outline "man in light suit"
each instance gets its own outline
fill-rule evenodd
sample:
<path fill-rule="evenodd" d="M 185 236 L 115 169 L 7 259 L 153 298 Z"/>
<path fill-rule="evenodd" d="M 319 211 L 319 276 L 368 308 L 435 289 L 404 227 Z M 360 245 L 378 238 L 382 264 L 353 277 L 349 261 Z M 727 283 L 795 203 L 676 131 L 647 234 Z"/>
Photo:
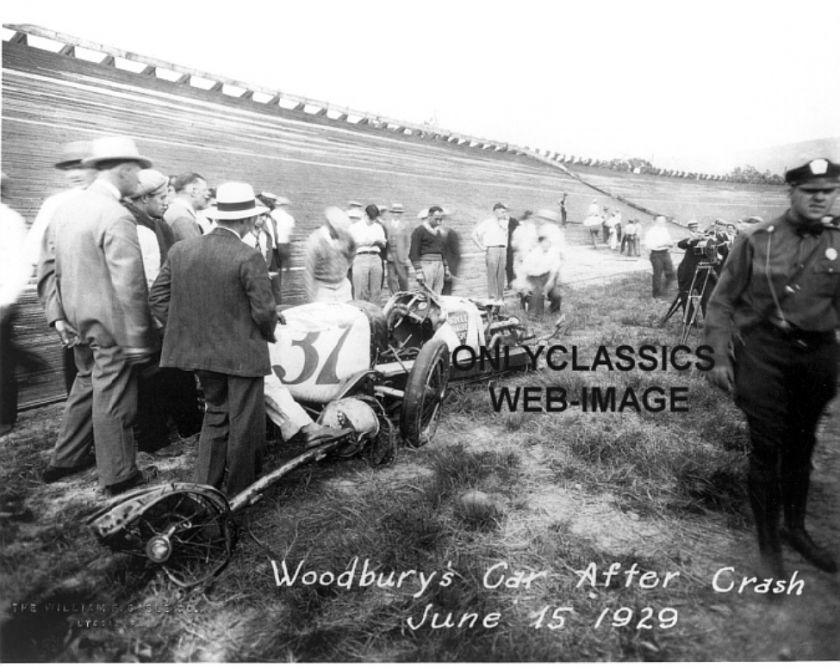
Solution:
<path fill-rule="evenodd" d="M 200 175 L 196 173 L 183 173 L 176 178 L 174 184 L 175 196 L 164 215 L 164 219 L 171 227 L 176 241 L 202 236 L 202 230 L 197 219 L 197 212 L 205 209 L 208 205 L 210 198 L 210 192 L 206 180 Z"/>
<path fill-rule="evenodd" d="M 259 252 L 245 244 L 241 238 L 252 230 L 257 217 L 268 210 L 257 203 L 251 186 L 243 183 L 225 183 L 217 189 L 217 205 L 211 214 L 218 224 L 209 234 L 175 243 L 149 293 L 153 315 L 165 325 L 160 366 L 196 371 L 204 391 L 206 409 L 200 437 L 194 482 L 221 487 L 231 497 L 255 481 L 265 440 L 264 376 L 271 372 L 267 342 L 273 342 L 277 315 L 266 264 Z"/>
<path fill-rule="evenodd" d="M 134 220 L 118 200 L 136 192 L 139 169 L 151 167 L 151 162 L 139 154 L 133 140 L 123 137 L 104 137 L 92 143 L 91 155 L 81 163 L 98 171 L 94 184 L 63 201 L 54 214 L 39 265 L 38 291 L 50 325 L 55 328 L 65 346 L 73 346 L 78 373 L 67 400 L 57 442 L 43 479 L 48 484 L 88 466 L 93 445 L 100 481 L 107 494 L 116 494 L 148 481 L 155 471 L 139 471 L 135 464 L 136 448 L 133 431 L 137 401 L 137 377 L 135 365 L 148 361 L 155 347 L 141 252 Z"/>

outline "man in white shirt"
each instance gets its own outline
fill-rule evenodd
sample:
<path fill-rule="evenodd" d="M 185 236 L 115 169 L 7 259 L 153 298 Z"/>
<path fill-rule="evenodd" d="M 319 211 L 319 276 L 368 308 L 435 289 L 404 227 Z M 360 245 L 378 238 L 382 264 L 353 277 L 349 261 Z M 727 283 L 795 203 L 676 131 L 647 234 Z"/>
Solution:
<path fill-rule="evenodd" d="M 652 285 L 652 296 L 656 298 L 665 295 L 675 278 L 675 273 L 669 250 L 675 245 L 666 227 L 666 217 L 659 215 L 654 218 L 654 224 L 645 235 L 644 243 L 650 254 L 650 260 L 653 268 Z M 665 278 L 664 287 L 662 283 L 663 273 Z"/>
<path fill-rule="evenodd" d="M 473 240 L 478 247 L 485 252 L 487 273 L 488 291 L 488 298 L 492 305 L 501 307 L 504 303 L 504 288 L 506 281 L 506 267 L 508 236 L 508 228 L 510 221 L 507 207 L 501 203 L 496 203 L 493 207 L 493 216 L 479 223 L 474 229 L 472 236 Z"/>
<path fill-rule="evenodd" d="M 295 219 L 287 210 L 291 203 L 288 198 L 279 195 L 276 199 L 270 215 L 273 221 L 275 237 L 275 256 L 276 276 L 272 276 L 272 286 L 275 293 L 275 298 L 279 305 L 281 298 L 281 287 L 283 280 L 287 280 L 291 266 L 291 238 L 295 223 Z"/>
<path fill-rule="evenodd" d="M 352 267 L 352 280 L 354 292 L 354 299 L 368 301 L 378 305 L 381 299 L 383 272 L 382 255 L 386 247 L 387 239 L 384 227 L 380 221 L 380 211 L 376 205 L 370 204 L 365 209 L 365 218 L 352 223 L 348 232 L 356 245 L 356 249 Z"/>

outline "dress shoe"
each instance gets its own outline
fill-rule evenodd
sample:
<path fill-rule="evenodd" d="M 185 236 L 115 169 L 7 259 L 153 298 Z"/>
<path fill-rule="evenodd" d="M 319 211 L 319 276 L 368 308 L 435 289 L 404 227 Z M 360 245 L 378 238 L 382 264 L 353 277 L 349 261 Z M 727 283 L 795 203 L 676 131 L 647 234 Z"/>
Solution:
<path fill-rule="evenodd" d="M 43 471 L 41 477 L 43 482 L 48 483 L 53 483 L 63 478 L 85 470 L 91 467 L 95 464 L 95 457 L 89 457 L 79 464 L 68 467 L 48 465 Z"/>
<path fill-rule="evenodd" d="M 134 488 L 148 483 L 157 478 L 158 474 L 158 467 L 151 466 L 144 469 L 136 471 L 134 475 L 126 480 L 105 487 L 105 494 L 109 496 L 115 496 Z"/>
<path fill-rule="evenodd" d="M 782 527 L 780 531 L 781 536 L 790 546 L 804 557 L 809 562 L 824 572 L 832 573 L 836 573 L 838 569 L 837 564 L 828 550 L 815 544 L 809 535 L 803 527 L 799 528 Z"/>

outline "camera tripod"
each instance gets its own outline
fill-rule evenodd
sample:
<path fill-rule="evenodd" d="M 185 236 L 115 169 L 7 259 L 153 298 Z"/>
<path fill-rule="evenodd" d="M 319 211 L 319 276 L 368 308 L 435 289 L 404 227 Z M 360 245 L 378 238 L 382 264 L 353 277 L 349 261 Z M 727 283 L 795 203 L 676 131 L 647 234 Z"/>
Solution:
<path fill-rule="evenodd" d="M 679 342 L 683 346 L 687 341 L 692 327 L 699 327 L 698 312 L 705 316 L 705 302 L 707 298 L 706 292 L 717 282 L 718 276 L 714 263 L 707 261 L 701 261 L 695 268 L 691 283 L 687 292 L 680 291 L 672 303 L 660 324 L 664 325 L 675 312 L 681 308 L 683 312 L 682 325 Z"/>

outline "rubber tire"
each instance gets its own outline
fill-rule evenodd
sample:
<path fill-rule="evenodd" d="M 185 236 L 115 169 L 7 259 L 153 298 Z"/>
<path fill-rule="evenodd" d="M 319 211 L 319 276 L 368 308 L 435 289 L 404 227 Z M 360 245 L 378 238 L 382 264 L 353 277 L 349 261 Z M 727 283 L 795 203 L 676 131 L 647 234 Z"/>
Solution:
<path fill-rule="evenodd" d="M 450 355 L 448 347 L 444 341 L 432 339 L 423 345 L 416 359 L 406 382 L 400 414 L 400 430 L 403 438 L 408 446 L 414 448 L 424 445 L 430 441 L 436 429 L 443 397 L 445 393 L 450 369 Z M 424 423 L 423 409 L 428 399 L 429 392 L 428 381 L 435 376 L 439 386 L 437 389 L 438 397 L 433 416 Z"/>

